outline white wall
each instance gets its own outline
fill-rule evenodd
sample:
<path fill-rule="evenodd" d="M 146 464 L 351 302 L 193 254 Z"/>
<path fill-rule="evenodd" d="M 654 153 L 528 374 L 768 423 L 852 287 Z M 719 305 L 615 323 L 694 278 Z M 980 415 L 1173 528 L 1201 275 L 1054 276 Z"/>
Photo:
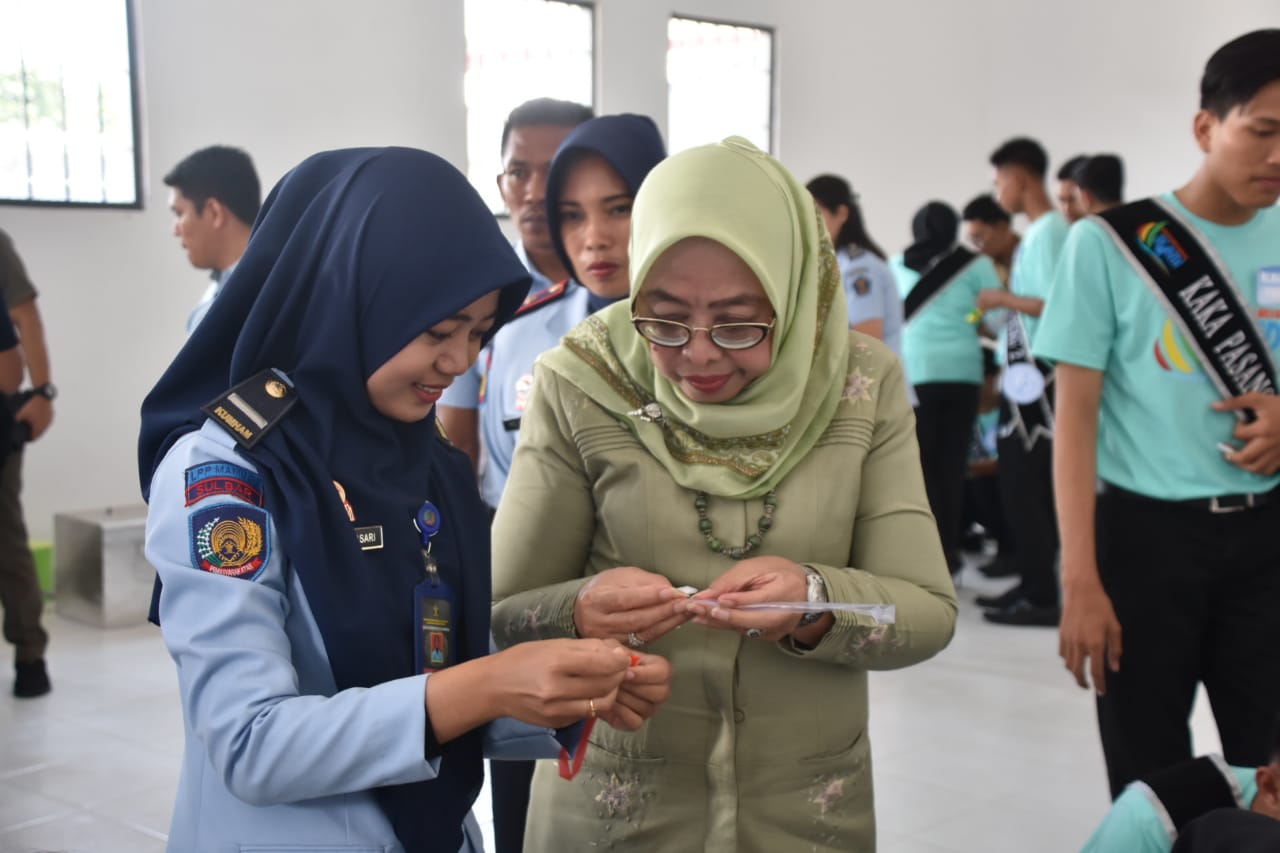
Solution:
<path fill-rule="evenodd" d="M 32 535 L 48 537 L 55 511 L 138 501 L 135 449 L 140 401 L 182 342 L 185 317 L 205 284 L 171 237 L 163 175 L 184 154 L 217 141 L 250 149 L 267 187 L 305 155 L 324 148 L 369 144 L 405 144 L 428 148 L 464 166 L 463 0 L 137 0 L 147 206 L 140 212 L 0 207 L 0 224 L 11 233 L 39 288 L 60 396 L 54 429 L 27 454 L 25 499 Z M 598 106 L 604 112 L 648 111 L 666 128 L 665 27 L 670 12 L 777 27 L 779 153 L 803 180 L 824 169 L 846 174 L 861 193 L 873 233 L 888 249 L 902 247 L 911 211 L 932 197 L 960 204 L 989 184 L 986 156 L 1003 138 L 1024 132 L 1042 138 L 1056 161 L 1079 151 L 1110 150 L 1126 156 L 1134 193 L 1151 193 L 1185 178 L 1198 160 L 1188 132 L 1200 69 L 1214 46 L 1250 28 L 1280 25 L 1278 0 L 1238 0 L 1212 6 L 1205 0 L 1169 0 L 1161 5 L 1084 0 L 1051 12 L 1047 4 L 1014 0 L 893 0 L 684 0 L 677 6 L 652 0 L 598 0 Z"/>

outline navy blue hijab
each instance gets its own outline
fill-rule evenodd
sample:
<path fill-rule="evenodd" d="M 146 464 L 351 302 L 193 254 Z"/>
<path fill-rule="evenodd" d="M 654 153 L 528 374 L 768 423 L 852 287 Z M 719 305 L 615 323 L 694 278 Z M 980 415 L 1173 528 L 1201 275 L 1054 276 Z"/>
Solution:
<path fill-rule="evenodd" d="M 593 118 L 577 126 L 562 142 L 554 157 L 549 170 L 546 190 L 547 220 L 554 249 L 570 274 L 580 281 L 566 250 L 561 234 L 562 218 L 559 206 L 565 183 L 574 165 L 586 156 L 593 154 L 603 157 L 618 173 L 633 198 L 650 170 L 666 157 L 666 150 L 658 128 L 651 118 L 636 114 L 621 114 Z M 592 306 L 593 311 L 604 306 Z"/>
<path fill-rule="evenodd" d="M 275 523 L 279 544 L 306 592 L 338 689 L 370 686 L 415 673 L 412 589 L 424 576 L 421 547 L 411 519 L 426 499 L 440 508 L 443 526 L 431 550 L 458 600 L 458 661 L 488 653 L 490 581 L 488 520 L 466 457 L 438 437 L 433 417 L 414 423 L 395 422 L 374 410 L 364 385 L 371 374 L 416 337 L 490 291 L 501 289 L 498 326 L 514 315 L 531 281 L 480 198 L 456 169 L 434 155 L 410 148 L 339 150 L 315 155 L 291 171 L 271 192 L 257 220 L 245 254 L 212 308 L 143 403 L 138 466 L 145 497 L 155 469 L 178 438 L 204 424 L 200 406 L 267 367 L 285 371 L 297 390 L 298 403 L 253 449 L 239 449 L 263 475 L 265 504 Z M 384 787 L 375 792 L 407 851 L 456 851 L 462 844 L 461 822 L 482 785 L 481 734 L 475 731 L 448 745 L 440 776 L 431 782 Z M 383 525 L 385 549 L 362 553 L 333 481 L 341 482 L 359 525 Z"/>

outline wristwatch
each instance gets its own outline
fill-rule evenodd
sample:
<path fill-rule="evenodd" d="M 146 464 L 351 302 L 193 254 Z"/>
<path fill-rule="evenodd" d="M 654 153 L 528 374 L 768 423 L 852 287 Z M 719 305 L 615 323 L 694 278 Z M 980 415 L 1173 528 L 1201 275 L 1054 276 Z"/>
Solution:
<path fill-rule="evenodd" d="M 33 394 L 45 397 L 48 401 L 53 401 L 57 395 L 57 390 L 53 383 L 49 382 L 31 389 Z"/>
<path fill-rule="evenodd" d="M 810 567 L 801 565 L 806 575 L 807 589 L 806 600 L 811 603 L 828 603 L 829 598 L 825 582 L 820 573 Z M 803 615 L 798 623 L 798 627 L 804 627 L 812 624 L 820 620 L 825 612 L 810 612 Z"/>

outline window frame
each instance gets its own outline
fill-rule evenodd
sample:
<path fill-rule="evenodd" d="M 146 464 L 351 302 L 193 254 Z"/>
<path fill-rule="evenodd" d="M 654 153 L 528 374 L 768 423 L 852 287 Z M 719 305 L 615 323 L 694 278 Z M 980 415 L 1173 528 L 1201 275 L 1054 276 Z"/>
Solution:
<path fill-rule="evenodd" d="M 699 23 L 756 30 L 769 34 L 769 95 L 768 118 L 768 142 L 767 153 L 774 157 L 778 157 L 779 135 L 777 119 L 777 109 L 779 98 L 777 69 L 778 41 L 776 26 L 683 13 L 674 9 L 668 16 L 668 27 L 671 20 L 678 19 Z M 669 136 L 671 128 L 670 102 L 668 105 L 667 123 Z M 671 48 L 668 41 L 668 53 Z"/>
<path fill-rule="evenodd" d="M 124 4 L 130 92 L 130 120 L 133 139 L 134 189 L 135 200 L 131 202 L 91 201 L 38 199 L 23 199 L 0 196 L 0 206 L 11 207 L 77 209 L 126 210 L 144 210 L 143 141 L 140 102 L 140 84 L 137 57 L 137 19 L 134 0 L 117 0 Z"/>

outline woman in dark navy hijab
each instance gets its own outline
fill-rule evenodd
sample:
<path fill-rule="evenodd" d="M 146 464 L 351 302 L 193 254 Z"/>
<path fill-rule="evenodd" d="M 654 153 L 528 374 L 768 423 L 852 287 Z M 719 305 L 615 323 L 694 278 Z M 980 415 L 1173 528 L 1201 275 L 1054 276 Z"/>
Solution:
<path fill-rule="evenodd" d="M 550 731 L 596 715 L 619 726 L 635 725 L 635 709 L 614 712 L 619 687 L 670 676 L 664 661 L 629 670 L 627 651 L 596 640 L 551 641 L 489 656 L 489 523 L 465 458 L 436 428 L 433 403 L 523 299 L 530 280 L 478 196 L 455 169 L 433 155 L 408 149 L 362 149 L 317 154 L 286 175 L 264 204 L 245 255 L 212 309 L 143 404 L 138 461 L 149 506 L 146 551 L 159 576 L 157 615 L 178 670 L 186 729 L 186 750 L 169 846 L 184 851 L 287 844 L 293 849 L 348 845 L 400 852 L 480 849 L 469 807 L 480 789 L 486 745 L 509 757 L 553 756 L 560 747 Z"/>

